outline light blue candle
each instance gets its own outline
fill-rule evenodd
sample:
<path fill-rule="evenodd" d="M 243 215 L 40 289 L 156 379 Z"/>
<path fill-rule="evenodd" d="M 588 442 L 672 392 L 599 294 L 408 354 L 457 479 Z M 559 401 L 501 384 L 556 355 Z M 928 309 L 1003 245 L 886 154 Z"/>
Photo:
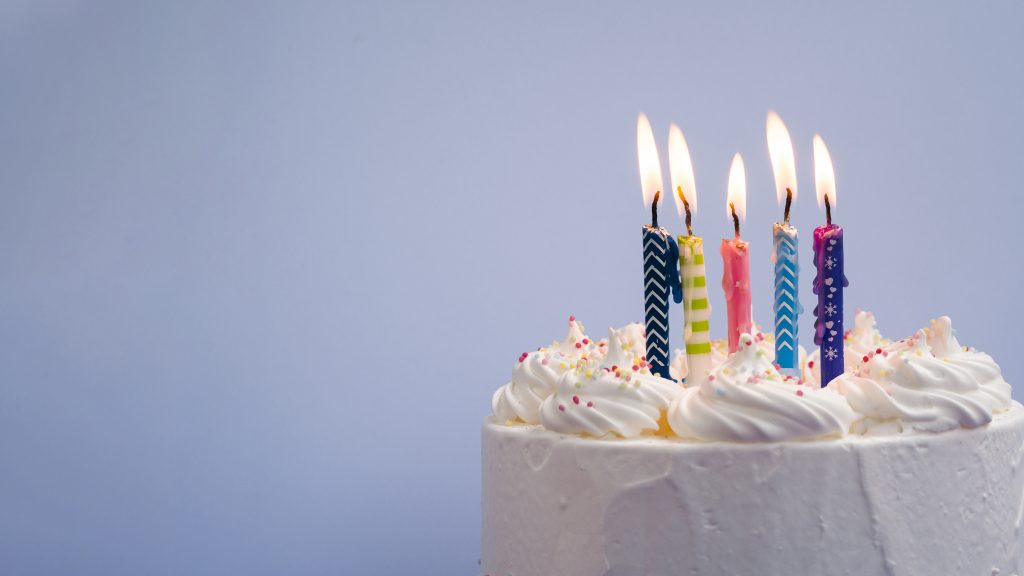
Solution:
<path fill-rule="evenodd" d="M 799 284 L 798 237 L 796 228 L 790 224 L 790 210 L 797 193 L 797 184 L 794 152 L 789 132 L 780 117 L 774 112 L 768 112 L 766 131 L 770 157 L 775 181 L 777 200 L 784 205 L 784 219 L 773 225 L 774 305 L 775 349 L 776 363 L 780 369 L 793 373 L 798 367 L 799 336 L 798 331 L 799 315 L 803 312 L 799 302 Z"/>
<path fill-rule="evenodd" d="M 799 291 L 798 235 L 796 228 L 786 221 L 773 224 L 773 242 L 774 282 L 775 346 L 776 362 L 780 369 L 796 369 L 798 365 L 798 319 L 802 310 L 799 300 Z"/>

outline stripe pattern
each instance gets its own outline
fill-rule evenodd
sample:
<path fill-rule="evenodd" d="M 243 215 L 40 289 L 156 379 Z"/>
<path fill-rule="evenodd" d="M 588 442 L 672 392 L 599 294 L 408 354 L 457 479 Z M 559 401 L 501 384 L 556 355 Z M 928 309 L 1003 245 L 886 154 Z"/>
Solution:
<path fill-rule="evenodd" d="M 774 292 L 775 340 L 776 363 L 783 369 L 794 369 L 798 367 L 798 319 L 802 310 L 800 305 L 798 288 L 799 282 L 798 237 L 796 228 L 784 223 L 774 223 L 773 228 Z"/>
<path fill-rule="evenodd" d="M 688 374 L 687 380 L 690 385 L 702 379 L 711 368 L 711 342 L 709 324 L 711 309 L 709 305 L 702 238 L 697 236 L 680 236 L 676 237 L 678 242 L 681 281 L 683 290 L 683 303 L 685 323 L 684 340 L 686 347 Z"/>
<path fill-rule="evenodd" d="M 675 299 L 679 300 L 679 287 L 678 272 L 676 267 L 677 249 L 665 228 L 655 228 L 645 225 L 643 232 L 644 278 L 646 350 L 646 360 L 650 366 L 651 372 L 665 378 L 669 378 L 669 293 L 674 291 Z"/>

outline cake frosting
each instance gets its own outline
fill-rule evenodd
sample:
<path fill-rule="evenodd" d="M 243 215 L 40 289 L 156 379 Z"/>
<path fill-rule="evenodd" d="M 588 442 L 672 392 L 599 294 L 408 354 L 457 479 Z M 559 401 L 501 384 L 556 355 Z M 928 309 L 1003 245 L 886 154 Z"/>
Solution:
<path fill-rule="evenodd" d="M 688 376 L 687 356 L 684 350 L 676 348 L 670 368 L 670 375 L 678 381 L 682 382 L 685 387 L 688 383 L 684 381 Z M 720 365 L 729 357 L 728 342 L 722 338 L 710 341 L 711 351 L 711 370 Z M 752 335 L 757 346 L 767 354 L 773 356 L 775 343 L 774 334 L 763 332 L 758 324 L 754 323 Z M 801 346 L 800 350 L 801 358 L 807 353 Z"/>
<path fill-rule="evenodd" d="M 493 394 L 492 401 L 492 412 L 499 420 L 512 422 L 516 421 L 532 424 L 539 423 L 539 410 L 541 403 L 556 390 L 559 377 L 579 364 L 601 356 L 606 345 L 603 341 L 594 343 L 585 333 L 584 326 L 571 315 L 568 322 L 568 333 L 565 339 L 534 351 L 522 353 L 513 369 L 512 379 Z"/>
<path fill-rule="evenodd" d="M 924 432 L 940 432 L 957 428 L 975 428 L 989 424 L 995 414 L 1011 407 L 1011 387 L 1002 377 L 1000 368 L 989 355 L 960 346 L 953 333 L 951 320 L 946 316 L 933 321 L 930 329 L 922 329 L 910 338 L 868 350 L 857 362 L 854 369 L 836 378 L 832 385 L 847 398 L 851 407 L 863 416 L 856 430 L 867 433 L 919 431 Z"/>
<path fill-rule="evenodd" d="M 817 350 L 803 360 L 800 379 L 781 373 L 773 363 L 773 337 L 760 331 L 743 335 L 738 352 L 729 356 L 724 340 L 712 342 L 712 370 L 708 379 L 691 388 L 685 388 L 686 356 L 677 350 L 670 372 L 680 383 L 651 374 L 644 355 L 645 346 L 643 326 L 635 322 L 617 330 L 609 329 L 609 339 L 593 342 L 576 319 L 570 316 L 568 336 L 562 341 L 520 356 L 509 382 L 497 390 L 492 399 L 492 413 L 498 421 L 537 425 L 557 433 L 628 438 L 653 432 L 688 440 L 750 443 L 840 438 L 848 434 L 865 435 L 942 432 L 958 428 L 975 428 L 989 424 L 995 414 L 1012 406 L 1009 387 L 992 357 L 958 343 L 948 317 L 939 318 L 909 338 L 892 342 L 881 335 L 871 312 L 856 311 L 853 328 L 845 334 L 845 372 L 825 388 L 820 388 Z"/>
<path fill-rule="evenodd" d="M 637 323 L 620 330 L 609 329 L 608 352 L 602 357 L 577 363 L 576 368 L 566 371 L 559 379 L 556 392 L 543 401 L 540 408 L 540 420 L 544 427 L 555 432 L 601 436 L 612 434 L 621 437 L 635 437 L 645 431 L 656 432 L 659 427 L 659 421 L 670 403 L 682 390 L 681 385 L 651 373 L 642 354 L 642 332 L 636 332 Z"/>
<path fill-rule="evenodd" d="M 680 437 L 701 440 L 739 442 L 772 442 L 842 437 L 846 435 L 855 416 L 845 398 L 828 389 L 820 389 L 803 386 L 793 377 L 780 375 L 763 349 L 757 346 L 755 337 L 744 333 L 740 338 L 737 352 L 720 364 L 699 386 L 688 389 L 673 402 L 668 412 L 668 420 L 673 431 Z"/>
<path fill-rule="evenodd" d="M 854 327 L 846 332 L 844 336 L 844 366 L 849 368 L 860 363 L 863 356 L 880 347 L 885 346 L 890 342 L 884 339 L 876 327 L 876 320 L 873 314 L 867 311 L 857 310 L 854 317 Z M 805 383 L 814 386 L 820 386 L 820 348 L 815 348 L 801 363 L 801 375 Z"/>

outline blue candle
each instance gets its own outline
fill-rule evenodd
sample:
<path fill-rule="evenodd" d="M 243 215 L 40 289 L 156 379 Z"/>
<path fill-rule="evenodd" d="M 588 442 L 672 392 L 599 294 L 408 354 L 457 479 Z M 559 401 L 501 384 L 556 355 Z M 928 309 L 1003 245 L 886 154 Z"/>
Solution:
<path fill-rule="evenodd" d="M 798 317 L 802 310 L 798 297 L 799 272 L 798 253 L 798 237 L 796 228 L 790 225 L 787 218 L 785 222 L 778 222 L 773 225 L 773 255 L 775 278 L 774 282 L 775 344 L 776 362 L 780 369 L 796 369 L 798 362 Z"/>
<path fill-rule="evenodd" d="M 652 224 L 643 226 L 644 290 L 646 346 L 646 360 L 652 372 L 664 378 L 671 378 L 669 374 L 669 296 L 671 291 L 674 300 L 677 304 L 682 300 L 681 285 L 677 268 L 679 256 L 677 245 L 669 232 L 664 228 L 658 227 L 656 214 L 657 200 L 660 194 L 656 194 L 652 210 Z"/>
<path fill-rule="evenodd" d="M 830 381 L 844 372 L 843 289 L 849 285 L 844 273 L 843 240 L 843 229 L 832 223 L 831 210 L 836 201 L 834 173 L 828 151 L 819 135 L 814 136 L 815 175 L 818 198 L 824 206 L 826 214 L 826 225 L 815 228 L 813 236 L 813 246 L 816 274 L 813 284 L 813 291 L 818 297 L 818 303 L 814 310 L 815 320 L 815 344 L 820 346 L 821 387 L 825 387 Z"/>
<path fill-rule="evenodd" d="M 665 378 L 669 378 L 669 295 L 671 291 L 676 303 L 681 302 L 681 285 L 678 272 L 678 248 L 671 235 L 667 230 L 658 226 L 657 210 L 662 188 L 661 168 L 652 129 L 645 115 L 638 116 L 637 133 L 638 154 L 643 196 L 645 205 L 650 202 L 652 223 L 643 227 L 644 297 L 646 341 L 646 362 L 651 372 Z"/>
<path fill-rule="evenodd" d="M 799 300 L 798 234 L 796 228 L 790 224 L 790 210 L 797 193 L 797 184 L 794 151 L 788 130 L 780 117 L 772 110 L 767 117 L 766 132 L 776 189 L 777 199 L 780 203 L 784 202 L 784 219 L 773 225 L 773 251 L 774 275 L 775 351 L 776 363 L 781 370 L 794 372 L 798 365 L 798 347 L 799 343 L 798 324 L 799 315 L 803 312 Z"/>

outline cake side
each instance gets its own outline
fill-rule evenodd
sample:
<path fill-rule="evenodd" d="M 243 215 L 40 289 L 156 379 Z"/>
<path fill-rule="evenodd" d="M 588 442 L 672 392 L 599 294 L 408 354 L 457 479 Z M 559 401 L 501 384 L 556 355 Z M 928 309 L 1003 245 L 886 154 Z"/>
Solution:
<path fill-rule="evenodd" d="M 749 444 L 688 442 L 672 438 L 600 439 L 558 434 L 534 425 L 507 425 L 488 418 L 483 425 L 483 513 L 482 574 L 589 576 L 609 574 L 761 574 L 893 574 L 1014 574 L 1024 572 L 1020 526 L 1024 509 L 1024 475 L 1019 466 L 1024 449 L 1024 408 L 1016 404 L 984 427 L 933 434 L 907 434 L 877 437 L 849 436 L 838 440 Z"/>

